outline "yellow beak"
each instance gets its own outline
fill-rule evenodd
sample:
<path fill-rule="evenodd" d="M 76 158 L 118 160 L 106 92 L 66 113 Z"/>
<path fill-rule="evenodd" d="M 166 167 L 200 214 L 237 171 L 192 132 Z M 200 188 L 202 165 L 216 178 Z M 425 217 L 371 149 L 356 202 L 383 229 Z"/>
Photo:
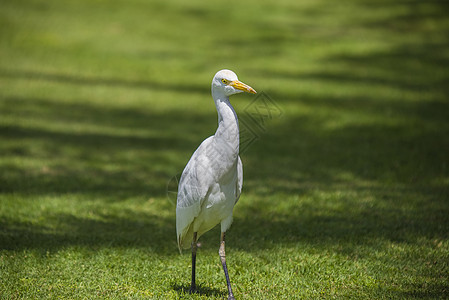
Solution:
<path fill-rule="evenodd" d="M 254 94 L 258 93 L 253 89 L 253 88 L 246 84 L 238 80 L 235 80 L 231 82 L 228 84 L 236 89 L 246 92 Z"/>

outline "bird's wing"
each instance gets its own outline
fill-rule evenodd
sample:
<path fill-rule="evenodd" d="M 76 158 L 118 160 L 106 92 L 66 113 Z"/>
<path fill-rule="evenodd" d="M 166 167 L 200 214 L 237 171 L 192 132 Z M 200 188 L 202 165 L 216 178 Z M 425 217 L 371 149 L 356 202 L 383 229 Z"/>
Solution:
<path fill-rule="evenodd" d="M 240 156 L 238 156 L 237 171 L 236 191 L 236 198 L 235 203 L 237 203 L 240 197 L 242 189 L 243 183 L 243 167 L 242 162 L 240 158 Z"/>
<path fill-rule="evenodd" d="M 203 203 L 207 196 L 209 189 L 212 185 L 213 177 L 207 175 L 209 162 L 206 150 L 208 146 L 213 142 L 213 137 L 209 137 L 201 143 L 197 150 L 196 150 L 187 164 L 182 174 L 178 188 L 176 215 L 176 221 L 178 244 L 179 248 L 182 249 L 182 242 L 188 231 L 190 226 L 195 218 L 199 215 Z"/>

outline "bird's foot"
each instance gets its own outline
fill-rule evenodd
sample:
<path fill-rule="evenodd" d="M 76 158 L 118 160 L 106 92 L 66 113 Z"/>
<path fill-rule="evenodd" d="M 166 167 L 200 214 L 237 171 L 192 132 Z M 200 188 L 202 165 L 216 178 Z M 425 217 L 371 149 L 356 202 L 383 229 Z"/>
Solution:
<path fill-rule="evenodd" d="M 196 287 L 195 285 L 192 285 L 189 290 L 189 294 L 193 294 L 197 292 Z"/>
<path fill-rule="evenodd" d="M 233 295 L 229 295 L 228 300 L 235 300 L 234 296 Z"/>

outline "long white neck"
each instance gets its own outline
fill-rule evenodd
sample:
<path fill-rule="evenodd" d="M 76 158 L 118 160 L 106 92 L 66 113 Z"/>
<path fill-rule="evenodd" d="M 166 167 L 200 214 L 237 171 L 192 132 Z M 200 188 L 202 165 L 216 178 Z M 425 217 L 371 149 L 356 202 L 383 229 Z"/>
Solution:
<path fill-rule="evenodd" d="M 235 111 L 229 101 L 229 97 L 219 93 L 213 91 L 212 96 L 215 102 L 216 107 L 218 115 L 218 127 L 214 137 L 218 146 L 223 149 L 219 150 L 225 155 L 224 159 L 228 159 L 233 160 L 237 159 L 239 152 L 239 127 L 237 115 Z"/>

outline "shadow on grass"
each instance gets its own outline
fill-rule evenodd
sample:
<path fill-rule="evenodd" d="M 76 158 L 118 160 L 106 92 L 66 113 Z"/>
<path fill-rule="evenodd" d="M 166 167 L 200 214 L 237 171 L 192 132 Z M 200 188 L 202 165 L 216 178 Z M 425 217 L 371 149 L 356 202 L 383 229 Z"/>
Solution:
<path fill-rule="evenodd" d="M 173 85 L 155 82 L 140 80 L 128 80 L 116 78 L 92 78 L 70 75 L 54 73 L 49 73 L 28 71 L 6 70 L 0 69 L 0 77 L 4 77 L 10 79 L 46 80 L 55 82 L 87 86 L 97 86 L 101 85 L 113 87 L 120 87 L 137 89 L 138 88 L 143 89 L 168 91 L 172 92 L 199 93 L 209 94 L 210 90 L 207 86 L 203 87 L 191 85 Z"/>
<path fill-rule="evenodd" d="M 361 193 L 363 199 L 358 199 L 342 197 L 322 199 L 313 193 L 309 193 L 303 196 L 308 200 L 299 200 L 289 205 L 288 213 L 270 212 L 270 208 L 276 211 L 276 203 L 266 201 L 235 208 L 240 211 L 228 235 L 228 245 L 247 251 L 272 248 L 279 245 L 302 246 L 310 246 L 319 249 L 336 251 L 352 257 L 357 251 L 358 246 L 376 249 L 386 242 L 417 244 L 424 240 L 440 242 L 448 239 L 448 217 L 449 209 L 444 194 L 444 190 L 430 196 L 422 196 L 418 190 L 393 190 L 383 189 L 379 191 L 371 190 Z M 320 189 L 320 193 L 325 193 L 325 189 Z M 376 200 L 370 201 L 366 198 Z"/>
<path fill-rule="evenodd" d="M 0 125 L 0 137 L 3 141 L 1 151 L 4 158 L 3 166 L 0 172 L 0 192 L 40 195 L 55 193 L 102 193 L 114 199 L 133 194 L 138 195 L 164 196 L 166 184 L 169 178 L 178 171 L 201 141 L 200 136 L 207 136 L 213 133 L 214 124 L 201 115 L 186 114 L 173 112 L 169 115 L 140 110 L 103 108 L 93 105 L 59 103 L 44 99 L 7 98 L 2 100 L 3 113 L 10 118 L 17 117 L 17 125 Z M 52 124 L 51 128 L 20 126 L 20 120 L 31 119 L 43 124 Z M 11 163 L 15 160 L 33 162 L 29 165 Z M 65 124 L 71 124 L 68 129 Z M 187 127 L 182 124 L 192 124 Z"/>
<path fill-rule="evenodd" d="M 210 297 L 215 296 L 224 297 L 228 294 L 227 293 L 218 289 L 204 286 L 201 284 L 197 284 L 197 289 L 195 293 L 201 296 L 205 296 Z M 181 285 L 174 283 L 172 283 L 172 289 L 176 291 L 179 295 L 188 295 L 189 293 L 190 285 Z"/>
<path fill-rule="evenodd" d="M 46 225 L 38 225 L 25 222 L 18 222 L 12 218 L 4 218 L 0 223 L 2 230 L 0 238 L 0 249 L 12 250 L 25 249 L 36 249 L 44 251 L 55 251 L 61 248 L 73 246 L 81 246 L 90 248 L 115 247 L 121 248 L 125 247 L 145 249 L 152 252 L 176 255 L 178 253 L 175 236 L 175 227 L 171 218 L 165 218 L 152 214 L 138 213 L 131 211 L 123 211 L 117 212 L 109 211 L 104 215 L 95 212 L 91 212 L 92 217 L 80 217 L 70 214 L 49 214 L 44 216 Z"/>
<path fill-rule="evenodd" d="M 446 298 L 449 294 L 449 288 L 448 284 L 426 283 L 425 285 L 415 286 L 413 291 L 403 292 L 397 292 L 397 295 L 402 298 L 406 298 L 433 299 Z"/>
<path fill-rule="evenodd" d="M 379 241 L 391 241 L 401 243 L 415 243 L 421 239 L 440 241 L 448 238 L 447 222 L 448 214 L 447 201 L 444 197 L 444 189 L 439 196 L 432 191 L 407 189 L 403 190 L 397 189 L 389 190 L 384 188 L 377 191 L 371 190 L 361 194 L 374 200 L 367 203 L 365 199 L 347 199 L 343 197 L 335 199 L 319 199 L 312 193 L 303 197 L 311 200 L 289 203 L 288 213 L 276 211 L 276 203 L 265 200 L 237 205 L 235 221 L 228 234 L 228 247 L 244 250 L 248 252 L 266 250 L 279 245 L 312 245 L 317 248 L 330 249 L 329 247 L 348 255 L 352 255 L 356 249 L 355 245 L 377 248 Z M 0 248 L 10 250 L 27 249 L 56 250 L 67 246 L 104 247 L 126 247 L 147 249 L 152 252 L 169 255 L 177 255 L 174 213 L 169 217 L 158 216 L 157 210 L 175 210 L 171 203 L 162 204 L 158 203 L 154 214 L 110 208 L 104 198 L 92 196 L 97 203 L 95 207 L 86 208 L 82 213 L 45 213 L 40 216 L 46 221 L 40 225 L 15 220 L 12 216 L 1 220 Z M 203 249 L 215 251 L 218 247 L 219 226 L 202 238 Z M 89 199 L 88 195 L 83 195 L 80 204 Z M 338 203 L 338 209 L 331 208 Z M 80 216 L 88 213 L 90 217 Z M 250 201 L 243 197 L 241 201 Z M 283 199 L 279 199 L 279 204 L 283 203 Z"/>

